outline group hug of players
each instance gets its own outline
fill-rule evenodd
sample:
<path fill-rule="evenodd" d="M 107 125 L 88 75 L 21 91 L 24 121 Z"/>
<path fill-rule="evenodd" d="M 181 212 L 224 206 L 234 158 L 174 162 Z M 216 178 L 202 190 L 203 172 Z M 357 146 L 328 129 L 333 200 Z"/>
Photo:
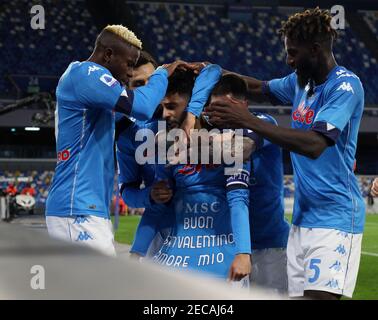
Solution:
<path fill-rule="evenodd" d="M 203 272 L 210 277 L 250 283 L 250 288 L 262 286 L 290 296 L 324 299 L 339 299 L 342 295 L 351 297 L 356 283 L 361 252 L 361 244 L 365 215 L 365 206 L 353 171 L 358 131 L 364 105 L 363 87 L 358 77 L 344 67 L 336 65 L 331 46 L 338 33 L 331 27 L 331 14 L 317 8 L 293 15 L 284 23 L 280 32 L 284 40 L 287 62 L 295 71 L 284 78 L 264 81 L 226 71 L 216 64 L 178 61 L 158 67 L 147 53 L 141 52 L 142 43 L 131 31 L 120 25 L 107 26 L 99 35 L 92 55 L 85 62 L 72 62 L 61 78 L 57 87 L 56 130 L 58 161 L 46 205 L 46 221 L 49 233 L 53 237 L 90 246 L 108 255 L 115 256 L 113 231 L 109 213 L 115 170 L 114 143 L 116 147 L 120 192 L 128 207 L 145 208 L 131 250 L 133 256 L 148 257 L 159 264 L 177 269 Z M 134 155 L 143 142 L 137 136 L 158 133 L 158 122 L 165 120 L 168 129 L 180 127 L 190 136 L 191 129 L 243 129 L 244 163 L 237 173 L 225 174 L 225 164 L 159 164 L 152 162 L 140 164 Z M 270 115 L 248 111 L 248 96 L 277 104 L 292 105 L 292 128 L 281 128 Z M 283 198 L 283 168 L 281 147 L 291 151 L 295 189 L 293 218 L 291 227 L 285 220 Z"/>

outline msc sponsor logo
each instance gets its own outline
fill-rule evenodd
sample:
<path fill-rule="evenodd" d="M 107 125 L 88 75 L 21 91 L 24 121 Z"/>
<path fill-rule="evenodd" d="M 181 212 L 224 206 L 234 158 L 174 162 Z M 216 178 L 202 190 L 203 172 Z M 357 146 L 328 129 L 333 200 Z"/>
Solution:
<path fill-rule="evenodd" d="M 310 106 L 305 107 L 304 104 L 304 100 L 293 113 L 292 115 L 292 119 L 293 121 L 308 125 L 311 124 L 314 118 L 314 112 L 311 108 L 310 110 Z"/>
<path fill-rule="evenodd" d="M 60 151 L 57 154 L 57 160 L 58 162 L 63 161 L 67 161 L 70 157 L 70 150 L 68 149 Z"/>

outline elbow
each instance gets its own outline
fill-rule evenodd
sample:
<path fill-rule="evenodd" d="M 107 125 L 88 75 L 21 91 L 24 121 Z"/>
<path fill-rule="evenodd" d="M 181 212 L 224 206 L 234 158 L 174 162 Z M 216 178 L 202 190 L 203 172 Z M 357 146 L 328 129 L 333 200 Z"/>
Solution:
<path fill-rule="evenodd" d="M 325 149 L 322 145 L 318 144 L 313 144 L 308 147 L 305 153 L 306 156 L 313 160 L 315 160 L 319 158 L 322 154 Z"/>

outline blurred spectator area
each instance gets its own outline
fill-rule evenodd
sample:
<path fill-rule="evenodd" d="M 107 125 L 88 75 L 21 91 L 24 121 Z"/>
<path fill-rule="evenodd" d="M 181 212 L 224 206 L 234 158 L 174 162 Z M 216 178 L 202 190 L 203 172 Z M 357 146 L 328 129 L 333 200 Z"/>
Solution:
<path fill-rule="evenodd" d="M 5 190 L 10 182 L 14 184 L 19 192 L 29 183 L 36 191 L 36 201 L 39 206 L 44 206 L 48 194 L 48 190 L 53 177 L 54 171 L 52 170 L 27 170 L 23 171 L 17 170 L 14 171 L 2 170 L 0 172 L 0 189 Z M 377 176 L 371 176 L 359 175 L 358 179 L 360 190 L 363 196 L 365 197 L 369 194 L 369 189 L 373 180 Z M 285 198 L 290 198 L 294 197 L 294 191 L 295 189 L 292 175 L 285 175 L 284 180 L 284 194 Z M 144 211 L 140 209 L 136 210 L 131 208 L 128 208 L 123 202 L 120 209 L 123 214 L 130 210 L 129 214 L 139 214 L 134 211 Z M 115 196 L 113 199 L 113 208 L 114 206 Z"/>
<path fill-rule="evenodd" d="M 179 58 L 190 61 L 200 61 L 207 60 L 222 65 L 224 68 L 262 79 L 270 79 L 283 76 L 293 71 L 285 64 L 285 51 L 277 32 L 283 21 L 292 13 L 302 10 L 302 8 L 279 7 L 251 7 L 248 1 L 235 1 L 228 5 L 202 4 L 201 5 L 139 1 L 127 1 L 136 22 L 141 37 L 147 41 L 159 63 L 170 62 Z M 18 0 L 16 1 L 1 1 L 0 6 L 0 53 L 2 60 L 0 67 L 0 97 L 9 94 L 29 94 L 41 91 L 53 92 L 57 84 L 57 80 L 71 61 L 87 59 L 92 51 L 97 34 L 99 30 L 84 1 L 65 1 L 47 0 L 43 1 L 46 15 L 46 28 L 42 30 L 32 30 L 30 24 L 30 8 L 30 0 Z M 339 30 L 340 35 L 335 44 L 335 57 L 340 65 L 345 65 L 359 76 L 364 84 L 367 104 L 378 104 L 378 81 L 372 81 L 378 73 L 377 58 L 358 37 L 347 21 L 345 30 Z M 361 11 L 359 13 L 368 27 L 377 35 L 378 23 L 377 12 Z"/>

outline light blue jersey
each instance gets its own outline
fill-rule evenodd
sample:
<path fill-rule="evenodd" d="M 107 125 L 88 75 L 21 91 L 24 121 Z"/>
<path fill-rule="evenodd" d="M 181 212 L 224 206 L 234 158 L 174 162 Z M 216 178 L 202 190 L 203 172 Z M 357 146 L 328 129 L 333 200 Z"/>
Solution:
<path fill-rule="evenodd" d="M 284 104 L 293 104 L 292 115 L 292 128 L 302 130 L 313 130 L 321 133 L 327 138 L 330 144 L 316 160 L 291 152 L 291 156 L 294 172 L 295 194 L 293 221 L 294 225 L 310 228 L 330 228 L 352 233 L 362 233 L 365 219 L 365 207 L 363 199 L 359 190 L 357 180 L 353 172 L 357 142 L 357 137 L 364 106 L 364 93 L 362 85 L 358 77 L 344 67 L 336 66 L 329 74 L 325 82 L 314 88 L 314 94 L 309 97 L 309 86 L 301 90 L 297 83 L 297 75 L 293 73 L 284 78 L 269 81 L 268 85 L 270 93 Z"/>
<path fill-rule="evenodd" d="M 164 96 L 168 82 L 166 69 L 160 68 L 152 75 L 148 84 L 135 90 L 124 89 L 105 67 L 92 62 L 72 62 L 60 79 L 56 92 L 57 97 L 56 116 L 56 146 L 58 157 L 54 178 L 49 193 L 46 205 L 46 216 L 92 215 L 107 218 L 109 217 L 109 208 L 113 189 L 114 167 L 114 116 L 115 110 L 141 120 L 146 120 L 151 118 L 156 108 Z"/>
<path fill-rule="evenodd" d="M 248 186 L 250 174 L 250 162 L 244 164 L 243 170 L 234 175 L 224 176 L 224 167 L 220 165 L 177 165 L 166 168 L 162 165 L 158 166 L 156 174 L 157 180 L 168 179 L 174 191 L 174 196 L 169 206 L 155 205 L 151 209 L 161 216 L 168 210 L 174 214 L 174 224 L 169 235 L 160 250 L 152 259 L 159 264 L 184 270 L 189 269 L 209 273 L 218 278 L 227 278 L 231 264 L 236 254 L 251 254 L 251 249 L 248 211 L 249 193 Z"/>
<path fill-rule="evenodd" d="M 146 208 L 137 229 L 131 252 L 145 256 L 151 243 L 155 237 L 156 233 L 160 232 L 162 239 L 166 237 L 167 229 L 172 227 L 174 223 L 170 214 L 166 214 L 161 218 L 151 207 L 154 203 L 150 196 L 152 185 L 155 175 L 155 165 L 147 163 L 142 165 L 137 163 L 135 156 L 136 149 L 145 141 L 136 141 L 135 137 L 138 131 L 152 131 L 155 135 L 158 130 L 158 121 L 163 119 L 153 119 L 146 122 L 137 121 L 128 125 L 125 129 L 120 131 L 119 137 L 117 143 L 117 156 L 119 168 L 119 174 L 120 190 L 123 198 L 129 207 L 140 208 Z M 199 115 L 205 104 L 211 91 L 221 76 L 223 70 L 217 65 L 211 64 L 202 69 L 195 81 L 190 101 L 185 110 L 195 115 Z M 145 188 L 140 189 L 140 186 L 143 181 Z M 155 252 L 150 249 L 149 254 Z M 120 119 L 121 122 L 126 119 Z"/>
<path fill-rule="evenodd" d="M 250 184 L 250 195 L 249 208 L 252 249 L 286 248 L 287 244 L 289 231 L 290 227 L 284 217 L 283 172 L 283 166 L 282 151 L 280 147 L 265 139 L 262 139 L 257 136 L 253 139 L 256 144 L 256 150 L 251 156 L 251 160 L 252 166 Z M 275 119 L 269 115 L 261 113 L 254 113 L 254 115 L 263 120 L 276 125 L 278 124 Z"/>

